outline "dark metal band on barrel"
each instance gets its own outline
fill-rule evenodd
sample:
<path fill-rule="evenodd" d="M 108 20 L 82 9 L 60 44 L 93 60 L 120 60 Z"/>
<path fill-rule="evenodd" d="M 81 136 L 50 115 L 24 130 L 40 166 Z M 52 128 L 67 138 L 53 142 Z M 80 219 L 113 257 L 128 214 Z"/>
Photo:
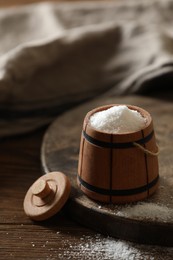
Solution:
<path fill-rule="evenodd" d="M 159 177 L 159 175 L 151 182 L 143 186 L 131 189 L 116 190 L 112 190 L 96 187 L 86 182 L 78 175 L 79 182 L 86 188 L 91 191 L 94 192 L 104 195 L 115 196 L 124 196 L 133 195 L 144 192 L 148 191 L 150 189 L 156 185 L 158 181 Z"/>
<path fill-rule="evenodd" d="M 104 148 L 108 148 L 119 149 L 135 147 L 133 143 L 135 142 L 139 144 L 143 144 L 147 143 L 153 136 L 154 132 L 153 130 L 150 134 L 143 138 L 138 140 L 132 141 L 134 142 L 118 143 L 114 143 L 101 141 L 94 138 L 90 136 L 84 131 L 83 130 L 83 135 L 86 140 L 91 143 L 97 146 L 103 147 Z"/>

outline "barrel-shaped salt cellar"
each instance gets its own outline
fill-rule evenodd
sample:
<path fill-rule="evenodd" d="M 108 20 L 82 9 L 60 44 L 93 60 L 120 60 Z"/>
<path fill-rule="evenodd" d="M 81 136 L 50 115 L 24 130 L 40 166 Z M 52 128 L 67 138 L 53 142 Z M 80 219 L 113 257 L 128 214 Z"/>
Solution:
<path fill-rule="evenodd" d="M 96 108 L 89 112 L 85 117 L 82 131 L 80 149 L 78 169 L 78 176 L 77 178 L 80 189 L 90 198 L 102 202 L 123 204 L 145 199 L 154 193 L 158 186 L 159 173 L 158 164 L 158 156 L 155 154 L 158 149 L 156 142 L 151 115 L 143 109 L 135 106 L 127 105 L 129 109 L 135 110 L 141 113 L 141 115 L 147 119 L 145 127 L 139 131 L 120 134 L 112 134 L 99 131 L 90 126 L 89 122 L 91 115 L 97 112 L 105 110 L 116 105 L 110 105 Z M 135 146 L 136 142 L 139 146 Z"/>

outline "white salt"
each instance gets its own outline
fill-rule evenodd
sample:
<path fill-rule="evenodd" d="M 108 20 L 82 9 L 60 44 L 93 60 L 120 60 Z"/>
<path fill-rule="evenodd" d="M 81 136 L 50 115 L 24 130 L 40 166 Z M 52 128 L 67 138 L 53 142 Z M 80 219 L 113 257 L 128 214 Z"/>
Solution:
<path fill-rule="evenodd" d="M 157 259 L 172 260 L 173 248 L 171 247 L 164 247 L 145 245 L 136 244 L 131 242 L 119 240 L 109 237 L 105 237 L 99 234 L 94 234 L 90 233 L 93 234 L 89 236 L 83 235 L 83 240 L 79 243 L 78 239 L 68 240 L 63 240 L 63 250 L 62 254 L 58 254 L 58 259 L 83 259 L 87 260 L 91 259 L 102 260 L 102 259 L 109 260 L 113 259 L 124 260 L 149 260 L 147 259 L 153 260 Z M 71 249 L 69 251 L 69 244 Z"/>
<path fill-rule="evenodd" d="M 94 114 L 90 117 L 90 125 L 94 128 L 103 132 L 110 133 L 121 133 L 134 132 L 142 129 L 146 126 L 147 119 L 142 116 L 138 111 L 130 109 L 125 105 L 117 105 L 119 106 L 114 106 L 106 110 L 101 111 Z"/>
<path fill-rule="evenodd" d="M 122 209 L 116 213 L 117 216 L 121 216 L 123 217 L 136 219 L 149 220 L 159 221 L 166 222 L 170 222 L 173 218 L 173 209 L 169 208 L 166 206 L 162 205 L 158 205 L 154 203 L 151 203 L 141 202 L 137 204 L 132 206 L 122 207 Z"/>

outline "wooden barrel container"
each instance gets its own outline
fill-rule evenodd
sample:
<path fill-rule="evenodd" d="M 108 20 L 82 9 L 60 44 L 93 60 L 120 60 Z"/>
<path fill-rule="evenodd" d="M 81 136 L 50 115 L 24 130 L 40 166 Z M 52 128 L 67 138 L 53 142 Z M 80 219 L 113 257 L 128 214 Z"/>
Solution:
<path fill-rule="evenodd" d="M 105 110 L 116 105 L 109 105 L 107 106 L 99 107 L 89 112 L 86 116 L 84 120 L 80 149 L 77 180 L 80 188 L 86 195 L 92 199 L 103 202 L 123 204 L 145 199 L 154 193 L 158 186 L 159 175 L 158 170 L 158 159 L 157 152 L 158 148 L 156 143 L 152 119 L 149 113 L 143 109 L 135 106 L 128 105 L 128 109 L 136 110 L 141 113 L 141 115 L 147 119 L 145 127 L 139 131 L 120 134 L 112 134 L 99 131 L 90 126 L 90 116 L 99 111 Z"/>

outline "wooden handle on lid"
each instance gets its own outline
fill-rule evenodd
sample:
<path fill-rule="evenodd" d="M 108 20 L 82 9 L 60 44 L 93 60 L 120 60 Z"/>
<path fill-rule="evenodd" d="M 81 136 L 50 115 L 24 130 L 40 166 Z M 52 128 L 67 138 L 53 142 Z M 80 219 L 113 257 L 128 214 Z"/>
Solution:
<path fill-rule="evenodd" d="M 50 194 L 51 190 L 51 189 L 47 181 L 42 179 L 37 181 L 33 184 L 32 189 L 32 194 L 39 197 L 39 198 L 43 198 L 42 199 L 46 197 Z"/>

